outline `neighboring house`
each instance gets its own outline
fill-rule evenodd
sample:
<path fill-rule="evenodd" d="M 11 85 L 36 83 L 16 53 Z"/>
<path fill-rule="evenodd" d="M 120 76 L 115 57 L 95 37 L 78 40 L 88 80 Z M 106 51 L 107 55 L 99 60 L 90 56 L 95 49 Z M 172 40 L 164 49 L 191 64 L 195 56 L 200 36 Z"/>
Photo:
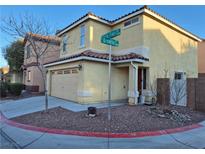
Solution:
<path fill-rule="evenodd" d="M 9 72 L 10 76 L 10 82 L 13 83 L 23 83 L 23 75 L 22 71 L 17 72 L 13 71 L 11 71 Z"/>
<path fill-rule="evenodd" d="M 201 41 L 203 42 L 199 42 L 198 51 L 198 66 L 199 76 L 204 77 L 205 77 L 205 40 Z"/>
<path fill-rule="evenodd" d="M 22 83 L 23 79 L 22 73 L 21 71 L 19 72 L 11 71 L 10 67 L 9 66 L 5 66 L 5 67 L 0 68 L 0 73 L 1 81 L 6 81 L 12 83 Z"/>
<path fill-rule="evenodd" d="M 121 28 L 121 35 L 114 39 L 119 40 L 119 47 L 112 47 L 112 73 L 111 100 L 117 100 L 128 99 L 129 104 L 136 104 L 140 95 L 145 95 L 147 100 L 151 94 L 150 87 L 156 82 L 156 78 L 173 77 L 181 78 L 185 74 L 190 77 L 198 77 L 197 60 L 197 43 L 202 39 L 187 31 L 165 18 L 146 7 L 141 8 L 121 17 L 113 21 L 110 21 L 96 15 L 89 13 L 82 17 L 63 29 L 57 32 L 57 36 L 61 38 L 61 47 L 60 58 L 57 60 L 44 65 L 48 69 L 47 76 L 47 86 L 49 95 L 81 103 L 88 103 L 108 101 L 108 53 L 109 47 L 101 42 L 101 36 L 106 33 L 115 29 Z"/>
<path fill-rule="evenodd" d="M 33 34 L 29 33 L 25 38 L 24 40 L 25 48 L 24 59 L 23 70 L 23 82 L 26 86 L 26 89 L 33 92 L 44 92 L 43 79 L 41 73 L 37 67 L 37 64 L 36 57 L 30 43 L 27 38 L 27 37 L 31 37 L 34 41 L 31 42 L 35 42 L 36 46 L 40 47 L 41 51 L 43 48 L 47 48 L 46 52 L 41 57 L 39 60 L 40 61 L 44 64 L 45 63 L 49 63 L 47 62 L 53 61 L 59 58 L 59 51 L 60 51 L 59 47 L 60 43 L 58 38 L 56 37 L 46 36 L 42 36 L 38 34 Z M 49 45 L 48 45 L 47 41 L 49 41 Z"/>
<path fill-rule="evenodd" d="M 10 80 L 9 73 L 9 66 L 3 66 L 5 67 L 1 67 L 0 70 L 0 78 L 1 82 L 9 81 Z"/>

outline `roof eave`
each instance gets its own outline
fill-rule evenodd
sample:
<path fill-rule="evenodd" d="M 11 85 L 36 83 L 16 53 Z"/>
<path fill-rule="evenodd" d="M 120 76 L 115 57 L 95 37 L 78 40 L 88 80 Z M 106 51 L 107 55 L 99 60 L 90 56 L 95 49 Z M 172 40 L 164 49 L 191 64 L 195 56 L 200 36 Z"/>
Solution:
<path fill-rule="evenodd" d="M 84 17 L 75 23 L 70 26 L 66 28 L 61 31 L 60 31 L 55 34 L 59 37 L 71 29 L 84 22 L 89 19 L 92 19 L 100 22 L 108 25 L 111 25 L 110 22 L 106 21 L 95 16 L 90 14 L 91 15 L 88 15 Z"/>
<path fill-rule="evenodd" d="M 84 56 L 80 56 L 82 57 L 71 58 L 73 59 L 68 59 L 60 61 L 47 64 L 43 65 L 47 68 L 48 67 L 56 66 L 54 65 L 59 65 L 67 63 L 76 61 L 85 60 L 100 62 L 108 63 L 110 61 L 106 59 L 104 59 L 96 58 Z M 130 61 L 141 63 L 147 62 L 147 60 L 146 60 L 135 58 L 131 59 L 130 59 L 115 61 L 111 61 L 111 63 L 116 64 L 123 63 L 132 62 Z"/>
<path fill-rule="evenodd" d="M 167 19 L 165 17 L 161 16 L 150 9 L 145 7 L 141 8 L 135 12 L 119 19 L 120 20 L 112 21 L 114 22 L 109 22 L 98 17 L 94 15 L 90 14 L 87 15 L 81 19 L 77 22 L 61 31 L 55 34 L 58 36 L 60 36 L 69 30 L 80 24 L 88 19 L 92 19 L 108 25 L 111 26 L 113 26 L 128 19 L 141 14 L 145 14 L 145 13 L 163 22 L 164 22 L 177 30 L 186 35 L 197 41 L 201 42 L 202 40 L 202 39 L 195 35 L 182 28 L 174 23 L 173 23 Z"/>

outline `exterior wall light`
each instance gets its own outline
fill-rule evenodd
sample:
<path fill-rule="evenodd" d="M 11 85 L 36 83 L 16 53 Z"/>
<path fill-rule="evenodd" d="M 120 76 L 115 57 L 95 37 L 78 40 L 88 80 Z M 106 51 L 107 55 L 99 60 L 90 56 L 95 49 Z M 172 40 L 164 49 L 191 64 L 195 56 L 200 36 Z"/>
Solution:
<path fill-rule="evenodd" d="M 80 63 L 78 68 L 80 72 L 82 69 L 82 65 Z"/>

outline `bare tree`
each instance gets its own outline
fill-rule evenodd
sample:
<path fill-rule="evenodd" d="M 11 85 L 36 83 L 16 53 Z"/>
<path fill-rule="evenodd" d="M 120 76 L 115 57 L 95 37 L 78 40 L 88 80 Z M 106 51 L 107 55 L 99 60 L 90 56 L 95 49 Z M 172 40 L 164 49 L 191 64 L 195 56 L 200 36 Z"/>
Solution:
<path fill-rule="evenodd" d="M 157 79 L 154 79 L 154 81 L 150 82 L 149 87 L 152 97 L 152 103 L 156 103 L 157 99 L 156 101 L 157 97 Z"/>
<path fill-rule="evenodd" d="M 32 50 L 31 55 L 35 60 L 37 67 L 41 74 L 43 81 L 43 86 L 45 90 L 45 111 L 49 110 L 48 109 L 48 99 L 46 85 L 46 70 L 43 64 L 44 64 L 44 55 L 48 52 L 50 48 L 54 48 L 51 44 L 54 42 L 53 41 L 49 35 L 51 34 L 51 30 L 47 23 L 44 19 L 35 18 L 33 15 L 26 14 L 24 15 L 19 15 L 18 19 L 13 16 L 11 16 L 7 18 L 3 18 L 1 21 L 1 31 L 13 37 L 20 38 L 25 38 L 30 45 Z M 36 37 L 32 34 L 38 34 L 46 37 Z M 58 52 L 56 48 L 51 51 Z"/>
<path fill-rule="evenodd" d="M 180 101 L 181 101 L 185 98 L 186 94 L 186 80 L 184 79 L 178 80 L 174 79 L 172 80 L 171 81 L 170 85 L 170 90 L 171 98 L 174 104 L 177 105 L 178 105 Z"/>

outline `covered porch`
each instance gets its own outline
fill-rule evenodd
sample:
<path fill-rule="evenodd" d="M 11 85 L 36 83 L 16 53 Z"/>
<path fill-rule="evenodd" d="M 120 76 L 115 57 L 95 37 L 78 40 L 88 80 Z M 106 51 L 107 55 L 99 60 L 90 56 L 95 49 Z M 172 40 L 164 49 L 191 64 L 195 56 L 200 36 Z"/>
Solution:
<path fill-rule="evenodd" d="M 148 89 L 149 87 L 149 67 L 143 65 L 142 63 L 130 62 L 131 63 L 122 64 L 118 64 L 114 67 L 125 69 L 127 69 L 127 75 L 128 83 L 127 88 L 128 86 L 127 92 L 127 96 L 129 105 L 136 105 L 141 103 L 146 100 L 141 100 L 144 99 L 145 99 L 145 93 L 149 91 Z"/>

